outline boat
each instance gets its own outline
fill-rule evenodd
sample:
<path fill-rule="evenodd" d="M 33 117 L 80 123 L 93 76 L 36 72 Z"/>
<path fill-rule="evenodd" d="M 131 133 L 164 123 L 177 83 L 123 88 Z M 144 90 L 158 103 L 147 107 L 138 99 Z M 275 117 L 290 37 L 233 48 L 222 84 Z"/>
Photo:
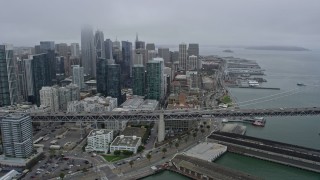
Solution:
<path fill-rule="evenodd" d="M 307 86 L 305 84 L 301 83 L 297 83 L 297 86 Z"/>
<path fill-rule="evenodd" d="M 233 53 L 233 51 L 229 49 L 225 49 L 227 50 L 223 50 L 223 52 L 229 53 Z"/>
<path fill-rule="evenodd" d="M 257 126 L 259 126 L 264 127 L 265 125 L 265 121 L 261 120 L 255 120 L 252 124 L 252 125 Z"/>
<path fill-rule="evenodd" d="M 227 123 L 228 121 L 228 119 L 222 119 L 222 123 Z"/>

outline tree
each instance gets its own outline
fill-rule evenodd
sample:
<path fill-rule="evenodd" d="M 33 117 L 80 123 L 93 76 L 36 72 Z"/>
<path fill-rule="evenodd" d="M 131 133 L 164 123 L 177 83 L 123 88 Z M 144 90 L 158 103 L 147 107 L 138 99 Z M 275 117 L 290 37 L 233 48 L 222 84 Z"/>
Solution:
<path fill-rule="evenodd" d="M 65 175 L 62 171 L 59 176 L 62 180 L 64 179 Z"/>
<path fill-rule="evenodd" d="M 193 133 L 194 141 L 197 135 L 197 133 Z"/>
<path fill-rule="evenodd" d="M 201 129 L 205 128 L 204 127 L 201 123 L 200 128 Z"/>
<path fill-rule="evenodd" d="M 208 123 L 205 121 L 204 120 L 203 125 L 206 125 Z"/>
<path fill-rule="evenodd" d="M 50 148 L 49 154 L 50 152 L 50 157 L 51 159 L 54 155 L 55 157 L 55 150 L 51 149 Z"/>
<path fill-rule="evenodd" d="M 116 150 L 112 153 L 114 153 L 114 155 L 118 156 L 122 153 L 121 152 L 120 150 Z"/>
<path fill-rule="evenodd" d="M 124 150 L 123 149 L 122 154 L 126 156 L 130 156 L 134 154 L 133 153 L 132 151 Z"/>
<path fill-rule="evenodd" d="M 196 134 L 199 130 L 198 128 L 195 128 L 195 129 Z"/>
<path fill-rule="evenodd" d="M 210 128 L 210 125 L 207 125 L 206 127 L 208 130 L 209 132 Z"/>
<path fill-rule="evenodd" d="M 131 167 L 131 169 L 134 163 L 132 159 L 129 163 L 129 164 Z"/>
<path fill-rule="evenodd" d="M 189 138 L 187 137 L 183 140 L 185 140 L 185 143 L 187 143 Z"/>
<path fill-rule="evenodd" d="M 145 148 L 144 146 L 140 145 L 137 150 L 138 153 L 142 152 Z"/>
<path fill-rule="evenodd" d="M 178 141 L 176 144 L 175 142 L 175 146 L 177 150 L 179 146 L 179 145 Z"/>
<path fill-rule="evenodd" d="M 146 155 L 148 156 L 146 156 L 150 163 L 150 160 L 152 157 L 150 153 L 148 154 Z"/>
<path fill-rule="evenodd" d="M 171 142 L 173 141 L 169 141 L 169 147 L 171 148 L 173 143 Z"/>
<path fill-rule="evenodd" d="M 162 151 L 164 155 L 166 155 L 164 154 L 168 151 L 167 150 L 166 148 L 163 148 Z"/>
<path fill-rule="evenodd" d="M 202 129 L 201 130 L 202 136 L 203 134 L 205 131 L 206 130 Z"/>
<path fill-rule="evenodd" d="M 182 138 L 181 137 L 180 135 L 178 138 L 179 143 L 180 142 Z"/>

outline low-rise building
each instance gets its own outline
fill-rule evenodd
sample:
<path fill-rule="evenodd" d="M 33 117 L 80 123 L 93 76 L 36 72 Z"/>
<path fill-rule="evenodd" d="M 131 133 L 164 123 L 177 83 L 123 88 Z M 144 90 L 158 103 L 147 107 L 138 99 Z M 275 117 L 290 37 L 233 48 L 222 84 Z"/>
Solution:
<path fill-rule="evenodd" d="M 117 136 L 113 142 L 111 143 L 110 148 L 110 152 L 112 153 L 117 150 L 123 150 L 132 151 L 133 153 L 137 153 L 138 148 L 141 144 L 141 137 L 133 136 L 129 136 L 119 135 L 121 136 Z"/>
<path fill-rule="evenodd" d="M 156 100 L 148 99 L 144 100 L 143 97 L 144 96 L 132 96 L 132 98 L 127 100 L 123 103 L 120 106 L 123 111 L 153 111 L 157 109 L 159 104 L 160 103 Z M 117 111 L 118 109 L 114 110 Z"/>
<path fill-rule="evenodd" d="M 72 101 L 68 103 L 67 112 L 100 112 L 111 111 L 115 108 L 117 107 L 117 98 L 107 97 L 103 97 L 95 96 L 93 97 L 88 97 L 80 101 Z"/>
<path fill-rule="evenodd" d="M 109 149 L 109 144 L 112 142 L 113 138 L 113 131 L 111 130 L 112 131 L 105 129 L 101 129 L 97 130 L 92 130 L 89 134 L 87 138 L 87 146 L 85 147 L 85 151 L 88 152 L 96 151 L 97 152 L 102 152 L 107 153 Z"/>

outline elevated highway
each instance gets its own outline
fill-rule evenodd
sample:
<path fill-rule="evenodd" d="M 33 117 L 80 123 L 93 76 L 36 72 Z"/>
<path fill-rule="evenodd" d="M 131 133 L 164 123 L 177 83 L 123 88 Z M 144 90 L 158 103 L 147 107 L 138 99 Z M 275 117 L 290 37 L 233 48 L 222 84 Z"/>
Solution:
<path fill-rule="evenodd" d="M 82 112 L 78 113 L 54 112 L 50 113 L 30 113 L 33 122 L 99 122 L 120 120 L 137 121 L 158 121 L 162 113 L 165 121 L 172 120 L 188 120 L 207 119 L 218 118 L 241 117 L 262 117 L 285 116 L 309 116 L 320 115 L 320 107 L 305 107 L 303 108 L 281 108 L 259 109 L 224 109 L 202 110 L 160 110 L 149 112 L 151 111 L 141 111 L 119 112 L 92 113 L 86 113 Z"/>

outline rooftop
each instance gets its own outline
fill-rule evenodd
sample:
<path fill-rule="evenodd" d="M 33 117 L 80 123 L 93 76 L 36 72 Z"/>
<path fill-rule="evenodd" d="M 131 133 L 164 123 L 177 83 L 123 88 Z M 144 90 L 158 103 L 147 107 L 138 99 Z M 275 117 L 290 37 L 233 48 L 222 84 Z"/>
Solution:
<path fill-rule="evenodd" d="M 5 116 L 4 115 L 4 119 L 15 120 L 21 120 L 19 119 L 29 116 L 27 114 L 21 113 L 12 113 L 10 114 L 9 114 Z"/>
<path fill-rule="evenodd" d="M 125 136 L 132 136 L 143 137 L 146 132 L 146 128 L 134 127 L 126 127 L 124 131 L 121 134 Z"/>
<path fill-rule="evenodd" d="M 96 129 L 92 130 L 89 134 L 88 137 L 91 136 L 101 135 L 111 133 L 114 131 L 110 130 L 112 131 L 105 129 Z"/>
<path fill-rule="evenodd" d="M 112 142 L 110 146 L 122 146 L 131 147 L 135 147 L 139 141 L 140 139 L 141 141 L 141 137 L 132 136 L 128 136 L 120 135 L 121 136 L 117 136 L 113 142 Z"/>
<path fill-rule="evenodd" d="M 201 143 L 196 146 L 195 146 L 183 154 L 200 159 L 211 162 L 227 150 L 227 146 L 222 145 L 215 143 Z"/>

